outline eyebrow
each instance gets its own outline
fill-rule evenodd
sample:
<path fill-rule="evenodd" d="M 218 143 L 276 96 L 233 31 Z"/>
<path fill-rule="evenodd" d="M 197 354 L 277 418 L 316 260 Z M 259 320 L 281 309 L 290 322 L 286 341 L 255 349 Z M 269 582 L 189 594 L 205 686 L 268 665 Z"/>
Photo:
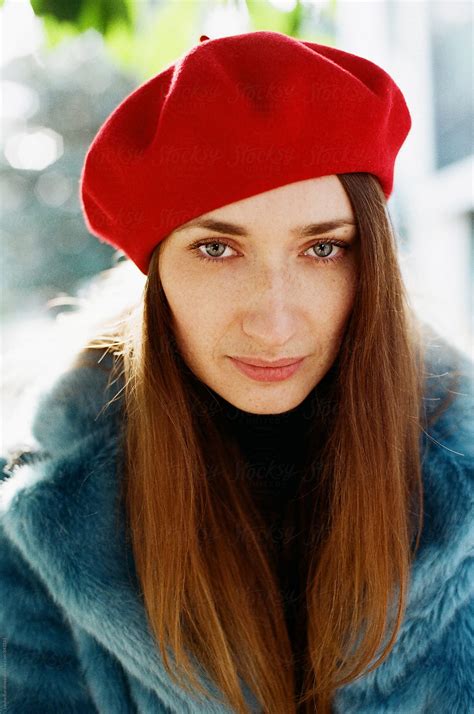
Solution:
<path fill-rule="evenodd" d="M 192 227 L 200 227 L 220 233 L 229 234 L 240 236 L 245 236 L 250 234 L 250 230 L 244 226 L 233 223 L 211 218 L 198 218 L 175 229 L 176 233 Z M 305 225 L 298 226 L 291 230 L 292 234 L 299 237 L 305 237 L 317 235 L 342 227 L 349 226 L 356 226 L 355 222 L 343 219 L 320 222 L 316 222 Z"/>

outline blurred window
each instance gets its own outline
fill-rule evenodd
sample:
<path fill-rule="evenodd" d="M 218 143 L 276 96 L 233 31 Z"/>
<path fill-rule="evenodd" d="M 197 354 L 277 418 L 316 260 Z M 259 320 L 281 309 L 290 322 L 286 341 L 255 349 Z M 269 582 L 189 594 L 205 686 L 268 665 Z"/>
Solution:
<path fill-rule="evenodd" d="M 457 1 L 451 2 L 429 2 L 432 45 L 433 88 L 435 137 L 435 165 L 438 170 L 473 153 L 472 138 L 473 112 L 473 83 L 472 78 L 473 56 L 473 12 L 474 6 L 471 2 Z"/>

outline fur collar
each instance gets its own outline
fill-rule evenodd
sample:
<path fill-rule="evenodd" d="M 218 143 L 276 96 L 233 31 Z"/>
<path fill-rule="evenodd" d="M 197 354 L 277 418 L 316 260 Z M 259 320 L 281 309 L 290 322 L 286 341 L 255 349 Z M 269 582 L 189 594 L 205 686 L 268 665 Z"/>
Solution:
<path fill-rule="evenodd" d="M 224 714 L 229 708 L 202 701 L 189 709 L 192 700 L 169 679 L 159 654 L 155 650 L 142 604 L 131 551 L 120 514 L 116 512 L 116 495 L 121 472 L 120 451 L 120 400 L 103 412 L 102 407 L 120 390 L 120 385 L 107 386 L 108 371 L 82 366 L 62 374 L 51 390 L 41 396 L 35 414 L 32 431 L 42 450 L 32 462 L 18 465 L 0 486 L 0 513 L 4 530 L 38 574 L 74 626 L 83 629 L 117 657 L 124 669 L 177 710 Z M 425 498 L 425 523 L 421 545 L 414 564 L 407 613 L 394 649 L 386 664 L 351 685 L 354 691 L 377 685 L 383 691 L 389 691 L 400 671 L 430 648 L 433 631 L 441 631 L 453 612 L 472 595 L 472 569 L 467 569 L 474 539 L 473 484 L 474 440 L 473 436 L 472 363 L 438 337 L 430 342 L 426 366 L 426 401 L 428 413 L 446 391 L 445 377 L 452 369 L 462 369 L 453 404 L 422 439 Z M 255 702 L 246 688 L 248 705 L 255 708 Z"/>

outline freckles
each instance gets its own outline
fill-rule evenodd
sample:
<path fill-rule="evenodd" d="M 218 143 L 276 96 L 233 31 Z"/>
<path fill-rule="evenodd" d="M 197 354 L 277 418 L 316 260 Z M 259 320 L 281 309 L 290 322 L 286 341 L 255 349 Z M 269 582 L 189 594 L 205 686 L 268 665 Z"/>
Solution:
<path fill-rule="evenodd" d="M 344 326 L 352 310 L 354 299 L 354 291 L 351 283 L 337 278 L 328 282 L 324 288 L 317 291 L 312 300 L 313 312 L 320 328 L 329 334 L 334 333 L 338 333 Z"/>
<path fill-rule="evenodd" d="M 358 282 L 356 271 L 351 267 L 345 274 L 339 277 L 336 281 L 335 289 L 337 289 L 343 301 L 346 302 L 352 303 L 354 299 L 357 288 Z"/>

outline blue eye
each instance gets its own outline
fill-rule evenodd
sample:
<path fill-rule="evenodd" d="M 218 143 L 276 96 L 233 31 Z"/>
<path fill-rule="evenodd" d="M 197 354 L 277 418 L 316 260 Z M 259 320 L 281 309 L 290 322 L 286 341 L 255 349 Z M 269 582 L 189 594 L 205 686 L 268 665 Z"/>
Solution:
<path fill-rule="evenodd" d="M 222 258 L 222 254 L 224 253 L 226 248 L 234 249 L 227 243 L 222 241 L 210 240 L 203 240 L 190 244 L 189 249 L 195 253 L 197 258 L 215 264 L 223 264 L 230 258 Z M 321 239 L 311 246 L 306 251 L 323 247 L 326 252 L 324 256 L 314 256 L 314 262 L 319 263 L 333 263 L 343 258 L 345 253 L 352 247 L 347 243 L 343 241 L 334 239 Z M 203 253 L 200 248 L 209 246 L 215 248 L 218 246 L 223 246 L 224 250 L 220 252 L 220 255 L 212 257 Z M 333 248 L 334 246 L 342 249 L 332 258 Z"/>
<path fill-rule="evenodd" d="M 212 262 L 216 262 L 215 259 L 219 260 L 222 256 L 222 254 L 228 246 L 224 243 L 220 242 L 214 242 L 210 243 L 202 243 L 197 246 L 197 248 L 204 246 L 207 248 L 209 245 L 211 248 L 215 248 L 218 246 L 224 247 L 224 251 L 222 251 L 220 255 L 216 255 L 212 257 L 204 254 L 198 250 L 197 252 L 198 256 L 202 257 L 206 260 L 210 260 Z"/>
<path fill-rule="evenodd" d="M 334 243 L 329 241 L 327 241 L 323 242 L 317 243 L 312 246 L 311 246 L 310 250 L 314 249 L 323 248 L 329 248 L 330 250 L 331 251 L 327 252 L 322 256 L 316 256 L 324 259 L 328 257 L 332 254 L 333 250 L 332 250 L 335 244 Z"/>

